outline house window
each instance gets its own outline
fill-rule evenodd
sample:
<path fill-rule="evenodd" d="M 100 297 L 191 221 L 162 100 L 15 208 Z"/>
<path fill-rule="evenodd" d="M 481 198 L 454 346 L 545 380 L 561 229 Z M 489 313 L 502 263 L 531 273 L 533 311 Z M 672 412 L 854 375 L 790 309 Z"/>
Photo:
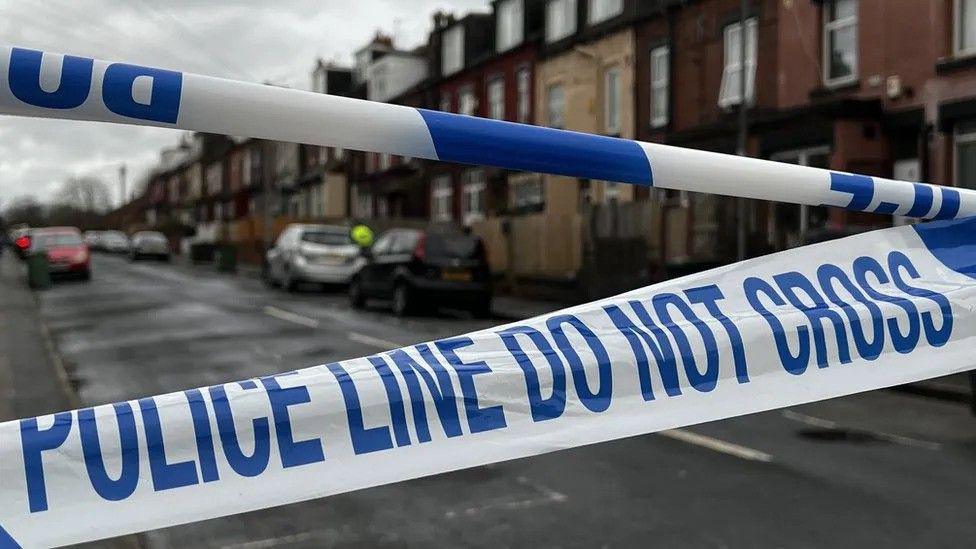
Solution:
<path fill-rule="evenodd" d="M 551 43 L 568 36 L 576 31 L 577 19 L 577 0 L 550 0 L 546 7 L 546 41 Z"/>
<path fill-rule="evenodd" d="M 489 82 L 488 87 L 488 116 L 493 119 L 500 120 L 505 119 L 505 82 L 503 78 L 498 78 Z"/>
<path fill-rule="evenodd" d="M 459 113 L 463 115 L 473 116 L 476 114 L 477 106 L 477 99 L 472 86 L 466 86 L 459 94 Z"/>
<path fill-rule="evenodd" d="M 718 104 L 724 109 L 741 103 L 741 81 L 743 70 L 741 55 L 742 39 L 741 24 L 737 22 L 727 26 L 724 31 L 724 68 Z M 754 89 L 756 66 L 756 33 L 757 21 L 755 17 L 746 21 L 746 58 L 745 62 L 746 82 L 746 93 L 747 101 L 751 103 L 754 101 Z"/>
<path fill-rule="evenodd" d="M 464 42 L 464 27 L 461 25 L 457 25 L 443 32 L 442 55 L 442 75 L 449 75 L 458 72 L 463 68 L 464 60 L 463 50 Z"/>
<path fill-rule="evenodd" d="M 650 122 L 653 127 L 663 127 L 669 122 L 669 87 L 670 53 L 668 45 L 652 49 L 651 54 L 650 80 L 651 102 L 650 109 L 651 115 Z"/>
<path fill-rule="evenodd" d="M 528 123 L 530 118 L 531 84 L 531 76 L 529 68 L 523 68 L 518 70 L 516 77 L 517 81 L 517 121 L 521 123 Z"/>
<path fill-rule="evenodd" d="M 453 187 L 450 175 L 442 175 L 433 179 L 432 184 L 432 217 L 434 222 L 450 222 L 453 218 Z"/>
<path fill-rule="evenodd" d="M 976 189 L 976 120 L 957 124 L 955 134 L 955 185 L 961 187 L 971 189 Z"/>
<path fill-rule="evenodd" d="M 606 133 L 615 135 L 620 133 L 621 128 L 620 95 L 620 71 L 619 67 L 613 67 L 606 71 L 604 79 L 604 113 L 605 129 Z"/>
<path fill-rule="evenodd" d="M 955 38 L 954 53 L 957 55 L 965 55 L 976 54 L 976 0 L 955 0 Z"/>
<path fill-rule="evenodd" d="M 381 153 L 379 156 L 379 170 L 384 171 L 389 170 L 392 164 L 392 159 L 390 154 L 386 153 Z"/>
<path fill-rule="evenodd" d="M 564 115 L 565 107 L 565 95 L 564 88 L 560 85 L 551 85 L 547 91 L 547 122 L 550 127 L 557 128 L 565 128 L 565 123 Z"/>
<path fill-rule="evenodd" d="M 452 112 L 452 98 L 450 92 L 442 92 L 440 98 L 440 105 L 439 107 L 442 112 Z"/>
<path fill-rule="evenodd" d="M 855 80 L 857 76 L 857 51 L 858 0 L 834 0 L 824 5 L 823 27 L 824 58 L 824 77 L 826 85 L 834 85 L 841 84 Z"/>
<path fill-rule="evenodd" d="M 465 226 L 484 219 L 486 210 L 485 203 L 485 192 L 486 188 L 485 177 L 485 172 L 482 168 L 466 170 L 462 177 L 462 181 L 463 185 L 462 190 L 462 220 Z"/>
<path fill-rule="evenodd" d="M 345 149 L 341 147 L 335 147 L 333 150 L 333 158 L 337 161 L 342 161 L 345 157 Z"/>
<path fill-rule="evenodd" d="M 524 27 L 523 6 L 523 0 L 504 0 L 497 5 L 498 23 L 496 38 L 496 48 L 498 52 L 503 52 L 512 48 L 520 44 L 523 40 Z"/>
<path fill-rule="evenodd" d="M 622 13 L 623 9 L 623 0 L 589 0 L 588 13 L 588 22 L 592 25 L 608 20 Z"/>
<path fill-rule="evenodd" d="M 518 179 L 512 181 L 513 197 L 512 197 L 514 209 L 521 212 L 532 211 L 541 211 L 544 206 L 543 181 L 541 177 L 537 174 L 525 174 Z"/>
<path fill-rule="evenodd" d="M 372 195 L 363 191 L 357 187 L 355 207 L 355 216 L 362 219 L 373 218 L 373 204 Z"/>

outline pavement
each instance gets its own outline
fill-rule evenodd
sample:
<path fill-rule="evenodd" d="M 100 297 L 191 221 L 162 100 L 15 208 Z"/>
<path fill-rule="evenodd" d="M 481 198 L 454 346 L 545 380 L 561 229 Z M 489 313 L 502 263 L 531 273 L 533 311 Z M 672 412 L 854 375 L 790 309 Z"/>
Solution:
<path fill-rule="evenodd" d="M 976 491 L 976 420 L 963 405 L 901 392 L 875 392 L 522 459 L 246 514 L 150 532 L 139 538 L 143 547 L 255 549 L 270 547 L 646 547 L 864 547 L 969 546 L 976 535 L 972 498 Z M 38 384 L 38 363 L 13 347 L 33 338 L 35 323 L 46 325 L 81 402 L 91 405 L 230 381 L 373 353 L 388 348 L 474 330 L 509 321 L 507 314 L 483 321 L 448 311 L 424 318 L 397 319 L 381 304 L 364 311 L 350 310 L 341 291 L 291 293 L 266 288 L 257 280 L 178 264 L 130 263 L 119 257 L 98 255 L 91 283 L 65 282 L 38 294 L 39 310 L 27 302 L 10 305 L 9 261 L 3 264 L 0 300 L 0 388 L 26 395 L 11 399 L 13 416 L 53 411 L 68 403 L 53 378 Z M 27 401 L 50 398 L 58 404 L 41 404 L 28 413 Z M 40 389 L 34 385 L 50 385 L 43 394 L 26 394 Z"/>

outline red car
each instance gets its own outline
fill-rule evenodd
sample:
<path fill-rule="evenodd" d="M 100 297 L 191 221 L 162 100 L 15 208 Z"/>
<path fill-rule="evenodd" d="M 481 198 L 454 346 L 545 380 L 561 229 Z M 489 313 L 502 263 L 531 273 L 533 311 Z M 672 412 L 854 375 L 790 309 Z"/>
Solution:
<path fill-rule="evenodd" d="M 74 275 L 86 280 L 91 277 L 90 256 L 88 247 L 84 242 L 79 230 L 71 227 L 52 227 L 33 230 L 31 234 L 31 253 L 45 252 L 47 256 L 49 270 L 52 275 L 57 274 Z"/>

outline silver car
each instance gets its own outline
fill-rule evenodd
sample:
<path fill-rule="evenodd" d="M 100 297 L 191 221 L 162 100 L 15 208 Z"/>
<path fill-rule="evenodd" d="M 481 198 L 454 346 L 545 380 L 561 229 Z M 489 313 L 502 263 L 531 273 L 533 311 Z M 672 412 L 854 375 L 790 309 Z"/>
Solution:
<path fill-rule="evenodd" d="M 169 242 L 165 235 L 159 232 L 151 231 L 142 231 L 134 234 L 131 240 L 129 254 L 130 259 L 134 261 L 146 257 L 152 257 L 169 261 L 170 255 Z"/>
<path fill-rule="evenodd" d="M 334 284 L 347 284 L 365 262 L 358 247 L 351 241 L 349 227 L 322 225 L 300 224 L 291 224 L 282 232 L 274 246 L 267 252 L 264 273 L 265 281 L 272 285 L 284 287 L 290 291 L 296 290 L 300 283 Z"/>
<path fill-rule="evenodd" d="M 99 249 L 112 253 L 128 253 L 130 249 L 130 241 L 127 235 L 120 231 L 106 231 L 100 235 L 99 242 Z"/>

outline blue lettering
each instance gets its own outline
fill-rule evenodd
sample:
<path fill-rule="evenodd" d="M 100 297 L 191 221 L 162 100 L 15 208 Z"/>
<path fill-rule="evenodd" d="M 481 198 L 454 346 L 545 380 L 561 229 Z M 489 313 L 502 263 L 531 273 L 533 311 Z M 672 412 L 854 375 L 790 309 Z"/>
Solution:
<path fill-rule="evenodd" d="M 763 306 L 759 298 L 761 292 L 777 306 L 785 306 L 786 302 L 775 290 L 772 286 L 762 279 L 755 277 L 750 277 L 744 281 L 743 288 L 748 301 L 755 311 L 765 318 L 771 329 L 781 362 L 786 371 L 795 375 L 803 374 L 808 366 L 811 351 L 810 344 L 809 331 L 806 326 L 797 326 L 797 332 L 799 347 L 797 354 L 793 355 L 790 349 L 784 326 L 777 317 Z"/>
<path fill-rule="evenodd" d="M 281 376 L 268 376 L 260 379 L 266 390 L 271 408 L 274 421 L 276 438 L 283 468 L 289 468 L 324 461 L 325 457 L 323 452 L 321 440 L 317 438 L 300 441 L 295 441 L 288 407 L 311 402 L 307 386 L 299 386 L 282 388 L 276 378 Z M 294 372 L 285 375 L 293 375 Z"/>
<path fill-rule="evenodd" d="M 195 461 L 185 461 L 171 464 L 167 462 L 163 435 L 158 411 L 154 399 L 150 397 L 138 400 L 145 429 L 151 475 L 155 492 L 197 484 L 198 482 Z"/>
<path fill-rule="evenodd" d="M 547 327 L 552 334 L 558 348 L 566 358 L 569 363 L 573 376 L 574 386 L 581 401 L 587 409 L 593 412 L 601 412 L 606 410 L 611 403 L 613 382 L 610 358 L 604 346 L 595 333 L 578 318 L 572 315 L 559 315 L 546 320 Z M 572 325 L 582 337 L 596 358 L 597 362 L 599 381 L 599 388 L 595 393 L 590 390 L 586 377 L 585 368 L 580 357 L 563 331 L 563 324 Z"/>
<path fill-rule="evenodd" d="M 475 344 L 469 337 L 458 337 L 435 342 L 435 346 L 445 357 L 458 374 L 470 431 L 476 433 L 503 428 L 507 425 L 501 405 L 482 408 L 479 405 L 477 391 L 474 381 L 474 376 L 492 372 L 485 361 L 465 363 L 457 355 L 456 350 Z"/>
<path fill-rule="evenodd" d="M 711 329 L 700 319 L 696 315 L 689 305 L 678 295 L 671 293 L 666 293 L 655 296 L 651 301 L 658 317 L 671 334 L 675 341 L 681 355 L 685 371 L 691 385 L 700 392 L 708 392 L 714 389 L 717 383 L 719 371 L 717 342 Z M 691 346 L 681 327 L 674 322 L 668 310 L 669 306 L 675 307 L 685 318 L 689 322 L 699 330 L 705 346 L 706 356 L 706 368 L 704 373 L 699 371 Z"/>
<path fill-rule="evenodd" d="M 514 326 L 498 333 L 507 348 L 521 368 L 524 374 L 528 398 L 533 421 L 537 422 L 560 417 L 565 410 L 567 385 L 565 367 L 561 359 L 542 332 L 528 326 Z M 552 375 L 552 395 L 546 399 L 542 397 L 538 372 L 532 360 L 528 357 L 519 344 L 516 335 L 526 335 L 547 361 Z"/>
<path fill-rule="evenodd" d="M 424 395 L 417 376 L 419 372 L 430 393 L 446 435 L 450 437 L 460 436 L 462 432 L 451 379 L 447 371 L 437 363 L 428 349 L 427 353 L 437 366 L 435 370 L 437 380 L 401 349 L 388 353 L 393 362 L 401 372 L 406 382 L 411 401 L 415 426 L 419 442 L 429 442 L 431 438 L 426 412 Z"/>
<path fill-rule="evenodd" d="M 824 264 L 818 270 L 818 281 L 828 299 L 843 310 L 851 326 L 852 335 L 859 355 L 863 358 L 869 360 L 874 360 L 879 357 L 883 349 L 885 341 L 883 313 L 877 305 L 866 297 L 850 279 L 845 272 L 836 265 Z M 869 311 L 872 323 L 873 340 L 868 341 L 859 315 L 852 306 L 841 299 L 834 288 L 835 281 L 840 283 L 853 297 L 857 301 L 865 306 Z"/>
<path fill-rule="evenodd" d="M 929 290 L 908 285 L 902 277 L 900 270 L 904 269 L 911 278 L 916 279 L 920 278 L 919 272 L 906 255 L 898 250 L 888 254 L 888 265 L 895 285 L 902 291 L 909 295 L 928 299 L 938 304 L 942 315 L 942 324 L 940 330 L 935 328 L 932 315 L 929 311 L 921 314 L 927 341 L 934 347 L 940 347 L 948 342 L 953 328 L 953 315 L 950 302 L 943 294 Z"/>
<path fill-rule="evenodd" d="M 388 427 L 381 427 L 365 428 L 361 403 L 354 383 L 351 377 L 339 363 L 330 363 L 325 366 L 331 371 L 338 381 L 345 405 L 351 439 L 355 453 L 358 455 L 392 448 L 393 444 Z"/>
<path fill-rule="evenodd" d="M 861 288 L 874 300 L 894 304 L 903 309 L 907 314 L 909 325 L 907 333 L 902 333 L 896 317 L 887 319 L 888 328 L 891 333 L 892 342 L 897 352 L 906 354 L 915 349 L 919 340 L 921 331 L 917 308 L 912 302 L 903 298 L 883 294 L 872 287 L 867 280 L 867 273 L 873 274 L 878 282 L 884 284 L 890 282 L 888 277 L 882 265 L 872 258 L 864 256 L 854 260 L 853 267 L 855 278 Z"/>
<path fill-rule="evenodd" d="M 120 437 L 120 450 L 122 463 L 120 477 L 116 480 L 111 479 L 107 473 L 99 439 L 94 408 L 80 409 L 77 414 L 85 465 L 93 488 L 102 498 L 111 501 L 119 501 L 128 498 L 135 490 L 138 484 L 140 463 L 137 428 L 132 409 L 128 402 L 114 404 L 113 407 L 118 424 Z"/>
<path fill-rule="evenodd" d="M 729 338 L 733 355 L 735 372 L 739 383 L 745 383 L 749 382 L 744 346 L 740 332 L 733 322 L 721 311 L 717 304 L 718 301 L 725 298 L 716 284 L 703 287 L 695 288 L 684 291 L 691 304 L 703 304 L 710 315 L 721 323 Z"/>
<path fill-rule="evenodd" d="M 249 456 L 245 455 L 239 442 L 232 410 L 224 386 L 211 386 L 209 390 L 214 410 L 220 438 L 225 456 L 232 469 L 240 475 L 246 477 L 254 477 L 259 475 L 267 468 L 270 458 L 270 432 L 269 421 L 267 417 L 256 418 L 252 420 L 252 426 L 255 445 L 253 454 Z M 257 385 L 252 381 L 248 380 L 237 383 L 241 388 L 247 390 L 257 389 Z"/>
<path fill-rule="evenodd" d="M 72 424 L 72 412 L 63 412 L 53 415 L 54 420 L 52 426 L 47 429 L 38 429 L 37 418 L 33 418 L 21 420 L 21 435 L 28 496 L 29 509 L 31 513 L 46 511 L 48 507 L 42 452 L 58 448 L 67 440 Z"/>
<path fill-rule="evenodd" d="M 43 52 L 19 48 L 12 48 L 8 77 L 11 92 L 21 101 L 39 107 L 55 109 L 71 109 L 82 105 L 89 95 L 93 69 L 93 59 L 70 56 L 63 56 L 60 82 L 57 90 L 53 92 L 44 91 L 41 87 L 40 81 Z"/>
<path fill-rule="evenodd" d="M 644 330 L 635 325 L 620 308 L 614 305 L 608 305 L 604 309 L 616 327 L 627 339 L 635 355 L 642 394 L 645 401 L 654 400 L 648 358 L 641 341 L 649 348 L 654 356 L 665 391 L 670 397 L 681 395 L 680 381 L 678 377 L 676 360 L 672 347 L 663 330 L 656 325 L 645 308 L 639 301 L 633 300 L 629 304 L 642 324 L 653 334 L 654 339 Z"/>
<path fill-rule="evenodd" d="M 219 472 L 217 467 L 213 437 L 208 411 L 203 395 L 198 389 L 184 391 L 189 404 L 193 425 L 200 465 L 200 473 L 204 483 L 219 480 Z"/>
<path fill-rule="evenodd" d="M 842 318 L 837 312 L 830 309 L 824 299 L 807 278 L 798 272 L 790 272 L 777 275 L 773 277 L 782 293 L 791 304 L 806 315 L 812 327 L 818 367 L 823 368 L 828 366 L 828 360 L 823 321 L 829 321 L 834 329 L 840 361 L 845 364 L 850 363 L 851 359 L 845 326 Z M 813 302 L 813 306 L 805 304 L 797 294 L 795 290 L 802 290 L 809 298 Z"/>
<path fill-rule="evenodd" d="M 391 369 L 382 357 L 372 356 L 367 359 L 379 374 L 382 381 L 387 395 L 394 433 L 397 446 L 406 446 L 411 444 L 403 399 L 399 384 Z"/>
<path fill-rule="evenodd" d="M 182 74 L 178 72 L 121 63 L 114 63 L 107 67 L 103 80 L 102 94 L 104 103 L 107 108 L 118 115 L 144 120 L 175 124 L 178 120 L 182 86 Z M 146 104 L 135 101 L 133 97 L 133 87 L 137 78 L 149 78 L 152 82 L 151 100 Z"/>

